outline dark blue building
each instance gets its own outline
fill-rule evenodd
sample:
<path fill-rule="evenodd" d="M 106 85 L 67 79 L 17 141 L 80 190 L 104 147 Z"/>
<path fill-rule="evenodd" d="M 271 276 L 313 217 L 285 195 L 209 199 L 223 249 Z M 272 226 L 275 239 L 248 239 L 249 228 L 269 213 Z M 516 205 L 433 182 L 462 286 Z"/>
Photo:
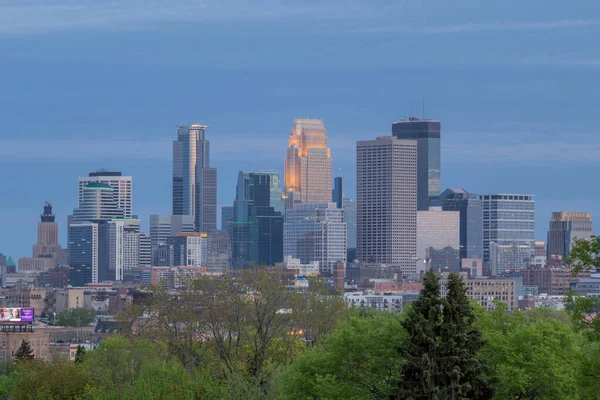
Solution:
<path fill-rule="evenodd" d="M 459 211 L 460 215 L 460 258 L 472 258 L 474 257 L 483 258 L 483 211 L 482 202 L 476 194 L 470 193 L 462 189 L 447 189 L 439 196 L 443 211 Z"/>

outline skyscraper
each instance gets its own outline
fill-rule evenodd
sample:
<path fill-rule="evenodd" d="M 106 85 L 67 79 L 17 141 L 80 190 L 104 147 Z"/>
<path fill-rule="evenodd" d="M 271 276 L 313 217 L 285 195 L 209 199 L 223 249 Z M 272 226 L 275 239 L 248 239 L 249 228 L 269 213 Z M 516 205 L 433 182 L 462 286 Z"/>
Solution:
<path fill-rule="evenodd" d="M 343 208 L 343 200 L 345 197 L 345 185 L 343 179 L 343 177 L 339 176 L 334 178 L 334 184 L 332 192 L 332 202 L 336 203 L 337 207 L 339 208 Z"/>
<path fill-rule="evenodd" d="M 95 172 L 90 172 L 88 177 L 79 177 L 79 203 L 81 207 L 83 200 L 83 193 L 84 189 L 89 183 L 96 182 L 105 184 L 113 188 L 113 194 L 117 203 L 117 207 L 123 211 L 123 218 L 132 218 L 132 176 L 122 176 L 121 172 L 108 171 L 104 170 L 99 170 Z"/>
<path fill-rule="evenodd" d="M 87 283 L 99 283 L 99 224 L 91 222 L 82 222 L 77 224 L 71 224 L 69 227 L 69 242 L 68 246 L 70 258 L 69 273 L 69 281 L 72 286 L 83 286 Z"/>
<path fill-rule="evenodd" d="M 222 206 L 221 211 L 221 229 L 228 233 L 230 242 L 232 241 L 233 237 L 233 233 L 234 211 L 234 206 Z"/>
<path fill-rule="evenodd" d="M 232 264 L 235 269 L 243 268 L 250 263 L 272 265 L 283 260 L 283 214 L 273 206 L 281 207 L 281 189 L 279 185 L 279 174 L 274 172 L 249 172 L 239 171 L 238 180 L 236 191 L 236 198 L 234 202 L 234 214 L 232 248 Z"/>
<path fill-rule="evenodd" d="M 361 263 L 373 266 L 385 265 L 398 268 L 404 273 L 416 273 L 415 263 L 416 257 L 417 168 L 417 140 L 400 140 L 395 137 L 379 137 L 375 140 L 357 142 L 357 257 Z"/>
<path fill-rule="evenodd" d="M 347 247 L 350 249 L 356 249 L 357 245 L 357 216 L 356 201 L 348 198 L 344 198 L 342 202 L 344 213 L 344 220 L 347 226 Z"/>
<path fill-rule="evenodd" d="M 99 182 L 90 182 L 81 189 L 79 207 L 74 210 L 73 215 L 73 223 L 82 222 L 105 222 L 115 218 L 123 218 L 124 214 L 123 210 L 118 206 L 118 196 L 115 196 L 115 190 L 110 185 Z"/>
<path fill-rule="evenodd" d="M 307 264 L 315 261 L 319 262 L 319 270 L 321 274 L 331 276 L 334 265 L 338 262 L 346 263 L 346 226 L 342 209 L 338 208 L 335 203 L 329 202 L 327 203 L 314 203 L 296 204 L 293 209 L 286 210 L 284 229 L 284 258 L 289 256 L 299 259 L 302 264 Z"/>
<path fill-rule="evenodd" d="M 422 119 L 411 117 L 407 120 L 400 121 L 392 123 L 392 134 L 399 139 L 408 139 L 417 141 L 417 150 L 418 154 L 417 161 L 418 165 L 417 170 L 417 189 L 418 193 L 417 206 L 417 210 L 427 211 L 431 201 L 439 198 L 440 192 L 441 157 L 440 148 L 440 139 L 441 125 L 439 121 Z"/>
<path fill-rule="evenodd" d="M 32 271 L 43 271 L 57 266 L 61 255 L 62 250 L 61 246 L 58 242 L 58 225 L 55 221 L 55 216 L 52 212 L 52 206 L 49 202 L 45 202 L 44 211 L 41 215 L 41 220 L 38 224 L 37 235 L 37 242 L 33 245 L 31 258 L 21 258 L 18 260 L 19 272 Z"/>
<path fill-rule="evenodd" d="M 523 194 L 486 194 L 480 196 L 483 208 L 483 260 L 488 263 L 491 259 L 491 243 L 495 243 L 499 245 L 505 245 L 512 244 L 529 246 L 530 250 L 530 257 L 533 253 L 535 238 L 535 218 L 534 220 L 535 207 L 533 195 Z"/>
<path fill-rule="evenodd" d="M 417 256 L 416 258 L 417 272 L 425 271 L 428 264 L 436 270 L 448 270 L 452 272 L 458 272 L 460 264 L 460 257 L 459 253 L 460 241 L 460 213 L 457 211 L 442 211 L 441 207 L 430 207 L 429 211 L 417 211 Z"/>
<path fill-rule="evenodd" d="M 166 243 L 168 237 L 173 236 L 180 232 L 194 232 L 194 222 L 191 215 L 150 215 L 150 236 L 152 245 L 155 246 L 159 244 Z"/>
<path fill-rule="evenodd" d="M 108 222 L 108 240 L 109 262 L 109 280 L 115 280 L 119 281 L 123 280 L 125 272 L 131 270 L 132 267 L 138 267 L 140 264 L 139 260 L 140 250 L 140 221 L 136 219 L 114 219 Z"/>
<path fill-rule="evenodd" d="M 289 139 L 289 145 L 285 162 L 285 184 L 286 208 L 292 208 L 294 203 L 331 202 L 332 174 L 332 161 L 325 128 L 322 120 L 314 119 L 295 119 Z"/>
<path fill-rule="evenodd" d="M 483 259 L 483 214 L 482 201 L 478 195 L 468 192 L 463 189 L 446 189 L 440 196 L 441 203 L 443 211 L 459 211 L 460 215 L 460 258 L 479 258 Z"/>
<path fill-rule="evenodd" d="M 167 243 L 173 247 L 173 255 L 175 266 L 205 266 L 207 262 L 208 250 L 208 237 L 207 233 L 200 233 L 196 232 L 186 233 L 182 232 L 173 237 L 168 238 Z"/>
<path fill-rule="evenodd" d="M 209 141 L 205 139 L 206 125 L 193 124 L 194 125 L 178 127 L 178 138 L 173 143 L 173 215 L 191 215 L 194 221 L 196 232 L 204 232 L 216 229 L 216 198 L 217 174 L 216 169 L 210 167 L 210 150 Z"/>
<path fill-rule="evenodd" d="M 553 212 L 549 226 L 548 236 L 547 257 L 548 260 L 559 257 L 563 260 L 568 258 L 574 238 L 583 239 L 588 239 L 594 235 L 591 213 L 587 212 Z"/>

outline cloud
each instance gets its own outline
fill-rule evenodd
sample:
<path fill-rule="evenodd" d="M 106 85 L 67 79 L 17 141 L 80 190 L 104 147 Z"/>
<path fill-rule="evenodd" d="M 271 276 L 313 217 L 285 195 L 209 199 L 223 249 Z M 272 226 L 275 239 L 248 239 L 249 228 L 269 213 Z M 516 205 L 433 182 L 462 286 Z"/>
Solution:
<path fill-rule="evenodd" d="M 600 20 L 557 20 L 555 21 L 515 22 L 499 22 L 477 23 L 472 22 L 454 25 L 428 26 L 415 25 L 415 26 L 400 25 L 380 26 L 362 29 L 363 32 L 383 33 L 390 32 L 401 32 L 419 35 L 431 35 L 461 33 L 467 33 L 489 31 L 539 31 L 594 27 L 600 26 Z"/>

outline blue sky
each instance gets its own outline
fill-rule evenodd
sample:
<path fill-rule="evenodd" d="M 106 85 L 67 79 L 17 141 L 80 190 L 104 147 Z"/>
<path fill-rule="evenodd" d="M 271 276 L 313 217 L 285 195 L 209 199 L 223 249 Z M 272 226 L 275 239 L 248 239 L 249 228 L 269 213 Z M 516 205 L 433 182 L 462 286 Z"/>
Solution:
<path fill-rule="evenodd" d="M 171 170 L 171 144 L 178 124 L 208 123 L 213 165 L 219 169 L 219 206 L 232 203 L 238 170 L 282 169 L 289 131 L 294 117 L 323 118 L 329 134 L 335 172 L 347 178 L 349 195 L 354 196 L 355 141 L 390 133 L 391 123 L 412 113 L 419 114 L 423 97 L 426 105 L 426 116 L 442 120 L 442 187 L 461 187 L 474 192 L 515 192 L 536 194 L 536 237 L 544 240 L 551 211 L 589 211 L 599 216 L 600 118 L 600 47 L 600 2 L 489 0 L 304 1 L 149 1 L 0 1 L 0 251 L 15 258 L 28 255 L 36 237 L 36 225 L 45 200 L 52 201 L 60 224 L 62 243 L 66 245 L 66 215 L 76 206 L 77 177 L 99 168 L 117 169 L 134 176 L 134 209 L 146 227 L 149 214 L 170 212 Z"/>

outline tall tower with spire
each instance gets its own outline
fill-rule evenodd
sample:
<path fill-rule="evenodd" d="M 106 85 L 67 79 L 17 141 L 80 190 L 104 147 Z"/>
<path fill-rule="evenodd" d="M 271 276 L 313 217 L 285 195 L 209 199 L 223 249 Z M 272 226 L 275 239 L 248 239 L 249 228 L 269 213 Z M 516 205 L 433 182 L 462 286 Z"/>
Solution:
<path fill-rule="evenodd" d="M 50 202 L 45 202 L 43 214 L 41 214 L 37 232 L 37 242 L 33 245 L 31 258 L 23 258 L 19 259 L 19 271 L 24 272 L 43 271 L 57 266 L 59 258 L 61 254 L 62 247 L 58 242 L 58 225 L 55 221 L 55 216 L 52 211 L 52 206 Z"/>
<path fill-rule="evenodd" d="M 286 208 L 292 208 L 295 203 L 326 203 L 331 201 L 332 195 L 331 191 L 332 183 L 332 161 L 325 128 L 322 119 L 295 119 L 289 138 L 289 145 L 285 162 L 285 188 Z"/>

